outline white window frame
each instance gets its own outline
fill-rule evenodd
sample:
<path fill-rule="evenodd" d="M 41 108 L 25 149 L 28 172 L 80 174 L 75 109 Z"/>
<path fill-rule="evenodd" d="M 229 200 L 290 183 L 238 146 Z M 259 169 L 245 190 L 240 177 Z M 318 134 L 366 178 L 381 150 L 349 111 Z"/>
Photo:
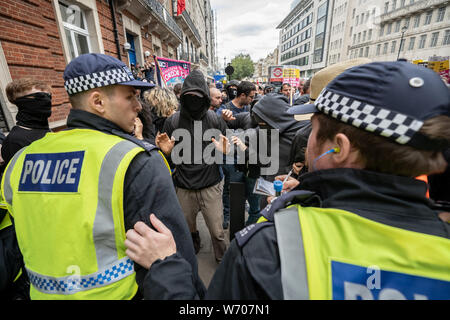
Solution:
<path fill-rule="evenodd" d="M 52 0 L 54 10 L 58 27 L 58 30 L 66 63 L 68 63 L 72 60 L 70 52 L 69 45 L 65 32 L 65 27 L 60 10 L 59 2 L 65 3 L 67 5 L 75 5 L 80 7 L 84 13 L 85 24 L 87 27 L 89 35 L 88 38 L 88 44 L 90 52 L 100 53 L 104 53 L 104 49 L 99 20 L 96 0 Z"/>
<path fill-rule="evenodd" d="M 90 43 L 90 35 L 86 18 L 86 14 L 84 10 L 78 6 L 82 14 L 81 15 L 83 22 L 87 29 L 83 29 L 64 21 L 62 21 L 64 28 L 64 35 L 65 37 L 65 30 L 66 30 L 70 31 L 70 36 L 72 44 L 72 46 L 74 50 L 75 57 L 79 56 L 80 54 L 75 38 L 75 33 L 81 34 L 81 35 L 85 36 L 87 40 L 88 50 L 90 52 L 92 52 L 92 47 Z M 62 3 L 68 6 L 68 7 L 72 5 L 67 2 L 62 0 L 58 0 L 58 10 L 60 8 L 59 3 Z"/>

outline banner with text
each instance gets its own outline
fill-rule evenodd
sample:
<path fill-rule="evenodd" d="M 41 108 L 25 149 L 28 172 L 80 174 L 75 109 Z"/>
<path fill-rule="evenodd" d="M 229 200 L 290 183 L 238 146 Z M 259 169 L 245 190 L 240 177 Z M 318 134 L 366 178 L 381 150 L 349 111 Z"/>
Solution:
<path fill-rule="evenodd" d="M 172 87 L 179 83 L 183 83 L 186 78 L 189 74 L 191 65 L 190 62 L 183 61 L 179 60 L 175 60 L 161 57 L 155 57 L 155 61 L 157 62 L 157 74 L 158 84 L 163 87 Z"/>

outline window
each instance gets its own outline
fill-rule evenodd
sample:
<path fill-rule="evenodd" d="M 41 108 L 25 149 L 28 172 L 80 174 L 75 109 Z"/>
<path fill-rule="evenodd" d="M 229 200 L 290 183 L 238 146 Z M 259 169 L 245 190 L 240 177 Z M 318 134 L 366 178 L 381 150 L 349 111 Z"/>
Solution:
<path fill-rule="evenodd" d="M 392 23 L 389 23 L 387 26 L 387 30 L 386 35 L 387 35 L 391 34 L 392 28 Z"/>
<path fill-rule="evenodd" d="M 411 37 L 410 40 L 408 48 L 408 50 L 414 50 L 415 40 L 416 38 L 415 37 Z"/>
<path fill-rule="evenodd" d="M 372 37 L 372 29 L 369 29 L 368 36 L 368 41 L 371 41 Z"/>
<path fill-rule="evenodd" d="M 380 37 L 383 36 L 384 32 L 384 26 L 383 24 L 380 28 L 379 35 Z"/>
<path fill-rule="evenodd" d="M 419 45 L 419 49 L 423 49 L 425 46 L 426 39 L 427 35 L 422 35 L 420 38 Z"/>
<path fill-rule="evenodd" d="M 326 15 L 327 9 L 327 2 L 325 2 L 325 3 L 321 5 L 318 9 L 317 14 L 317 19 L 319 19 Z"/>
<path fill-rule="evenodd" d="M 397 21 L 395 25 L 395 31 L 393 32 L 399 32 L 400 30 L 401 21 Z"/>
<path fill-rule="evenodd" d="M 356 10 L 354 7 L 352 14 L 352 19 L 356 18 L 355 17 L 355 14 Z"/>
<path fill-rule="evenodd" d="M 396 41 L 392 41 L 391 46 L 391 51 L 389 52 L 394 53 L 395 53 L 396 45 Z"/>
<path fill-rule="evenodd" d="M 443 45 L 450 45 L 450 30 L 446 30 L 445 33 L 444 38 L 442 44 Z"/>
<path fill-rule="evenodd" d="M 406 0 L 405 2 L 405 0 L 401 0 L 400 5 L 400 7 L 404 7 L 405 5 Z"/>
<path fill-rule="evenodd" d="M 432 16 L 432 12 L 434 11 L 430 10 L 432 11 L 429 11 L 426 13 L 424 25 L 427 25 L 431 23 Z"/>
<path fill-rule="evenodd" d="M 385 2 L 384 11 L 384 13 L 387 13 L 389 9 L 389 2 Z"/>
<path fill-rule="evenodd" d="M 388 47 L 388 43 L 386 43 L 388 42 L 384 43 L 383 50 L 383 54 L 387 54 Z"/>
<path fill-rule="evenodd" d="M 360 15 L 356 16 L 356 27 L 359 23 L 359 16 Z"/>
<path fill-rule="evenodd" d="M 416 16 L 415 15 L 414 22 L 414 26 L 412 27 L 416 28 L 419 27 L 420 23 L 421 14 L 420 16 L 420 14 Z"/>
<path fill-rule="evenodd" d="M 376 56 L 379 56 L 381 51 L 381 44 L 378 44 L 376 50 Z"/>
<path fill-rule="evenodd" d="M 366 37 L 367 31 L 364 31 L 363 34 L 363 40 L 361 41 L 365 42 L 366 41 Z"/>
<path fill-rule="evenodd" d="M 392 5 L 392 10 L 395 10 L 396 8 L 396 1 L 398 0 L 393 0 Z"/>
<path fill-rule="evenodd" d="M 437 44 L 439 33 L 440 32 L 437 32 L 433 33 L 431 38 L 430 47 L 435 47 Z"/>
<path fill-rule="evenodd" d="M 359 57 L 362 57 L 363 55 L 363 48 L 360 48 L 359 55 Z"/>
<path fill-rule="evenodd" d="M 437 17 L 436 22 L 440 22 L 443 21 L 445 14 L 446 7 L 442 7 L 438 9 L 438 13 Z"/>
<path fill-rule="evenodd" d="M 365 50 L 364 57 L 368 57 L 369 51 L 369 47 L 366 47 Z"/>
<path fill-rule="evenodd" d="M 405 20 L 404 27 L 406 27 L 408 30 L 410 22 L 410 18 L 408 16 Z"/>
<path fill-rule="evenodd" d="M 70 58 L 73 59 L 79 55 L 91 52 L 90 48 L 89 33 L 87 25 L 85 12 L 79 7 L 75 5 L 68 5 L 62 2 L 59 2 L 59 7 L 61 15 L 63 21 L 64 29 L 65 36 L 69 47 Z"/>
<path fill-rule="evenodd" d="M 361 33 L 358 33 L 358 43 L 362 42 L 361 41 Z"/>

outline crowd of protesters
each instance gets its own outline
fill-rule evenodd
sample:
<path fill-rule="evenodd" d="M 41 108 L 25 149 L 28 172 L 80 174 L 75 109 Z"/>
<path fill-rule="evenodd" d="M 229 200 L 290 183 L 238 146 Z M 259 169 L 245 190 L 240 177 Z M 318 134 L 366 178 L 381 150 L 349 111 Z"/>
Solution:
<path fill-rule="evenodd" d="M 110 70 L 122 70 L 127 67 L 117 59 L 105 55 L 89 54 L 73 59 L 64 72 L 65 85 L 72 107 L 65 130 L 53 134 L 47 125 L 51 112 L 51 87 L 44 82 L 28 78 L 13 81 L 6 88 L 9 101 L 18 107 L 17 124 L 2 142 L 2 190 L 3 206 L 0 213 L 0 295 L 6 299 L 175 299 L 313 299 L 366 298 L 370 295 L 347 287 L 330 295 L 326 288 L 330 275 L 326 275 L 327 257 L 337 256 L 332 275 L 347 283 L 358 280 L 339 273 L 346 268 L 379 264 L 388 270 L 422 278 L 411 285 L 416 294 L 438 299 L 450 299 L 448 246 L 450 239 L 450 180 L 448 164 L 450 160 L 450 111 L 449 88 L 431 71 L 405 62 L 373 63 L 367 59 L 352 60 L 323 69 L 296 88 L 287 83 L 278 88 L 245 81 L 228 81 L 222 90 L 213 83 L 209 85 L 200 70 L 192 70 L 183 83 L 169 89 L 155 85 L 152 63 L 131 67 L 132 79 L 129 75 L 86 86 L 78 79 Z M 196 257 L 202 242 L 197 226 L 197 214 L 203 215 L 210 234 L 218 269 L 207 290 L 199 277 Z M 241 182 L 245 187 L 247 221 L 242 232 L 230 244 L 225 231 L 230 227 L 230 187 L 233 182 Z M 269 198 L 253 192 L 258 179 L 283 182 L 283 196 Z M 291 240 L 289 225 L 301 225 L 303 233 L 293 241 L 303 241 L 302 259 L 294 259 L 298 251 L 284 247 Z M 441 295 L 420 291 L 420 284 L 436 278 Z M 277 211 L 284 212 L 295 205 L 294 221 L 277 220 Z M 67 280 L 67 267 L 75 265 L 81 270 L 78 278 Z M 123 271 L 112 280 L 104 274 L 116 269 Z M 345 241 L 357 243 L 355 251 L 345 250 Z M 414 246 L 421 252 L 432 252 L 420 258 L 413 256 Z M 295 275 L 295 263 L 300 263 L 300 275 Z M 100 215 L 110 213 L 110 220 Z M 350 232 L 345 237 L 338 232 Z M 338 263 L 353 261 L 345 266 Z"/>

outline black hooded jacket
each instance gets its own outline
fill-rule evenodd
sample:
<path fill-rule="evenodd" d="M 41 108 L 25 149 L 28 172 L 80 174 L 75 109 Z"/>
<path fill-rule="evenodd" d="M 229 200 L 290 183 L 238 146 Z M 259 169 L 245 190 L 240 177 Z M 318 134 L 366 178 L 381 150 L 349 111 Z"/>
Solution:
<path fill-rule="evenodd" d="M 182 129 L 187 130 L 190 134 L 190 148 L 191 156 L 189 160 L 183 157 L 185 150 L 181 151 L 177 146 L 181 143 L 185 144 L 183 138 L 177 141 L 171 155 L 172 162 L 176 167 L 174 175 L 174 182 L 176 186 L 184 189 L 195 190 L 203 189 L 215 185 L 221 181 L 222 177 L 217 163 L 210 164 L 206 164 L 202 153 L 215 155 L 215 151 L 211 152 L 211 138 L 203 139 L 206 130 L 213 129 L 218 129 L 224 136 L 226 133 L 227 125 L 222 119 L 218 117 L 214 111 L 208 110 L 210 106 L 210 101 L 209 90 L 203 74 L 198 70 L 193 70 L 185 80 L 182 89 L 180 100 L 181 105 L 180 110 L 165 121 L 164 130 L 170 138 L 173 136 L 176 129 Z M 201 123 L 201 130 L 194 130 L 196 126 L 194 122 Z M 185 93 L 194 92 L 203 96 L 202 98 Z M 218 141 L 219 137 L 219 133 L 213 137 Z M 179 156 L 184 159 L 177 160 L 174 156 Z M 201 145 L 202 154 L 199 154 L 199 145 Z"/>
<path fill-rule="evenodd" d="M 263 97 L 252 109 L 253 113 L 268 125 L 267 129 L 276 129 L 279 133 L 279 169 L 277 175 L 288 173 L 290 169 L 290 158 L 291 146 L 297 131 L 309 123 L 309 121 L 296 121 L 292 115 L 287 113 L 289 106 L 288 98 L 282 95 L 268 94 Z M 272 180 L 276 176 L 266 177 L 266 178 Z M 267 140 L 270 151 L 270 139 Z"/>

